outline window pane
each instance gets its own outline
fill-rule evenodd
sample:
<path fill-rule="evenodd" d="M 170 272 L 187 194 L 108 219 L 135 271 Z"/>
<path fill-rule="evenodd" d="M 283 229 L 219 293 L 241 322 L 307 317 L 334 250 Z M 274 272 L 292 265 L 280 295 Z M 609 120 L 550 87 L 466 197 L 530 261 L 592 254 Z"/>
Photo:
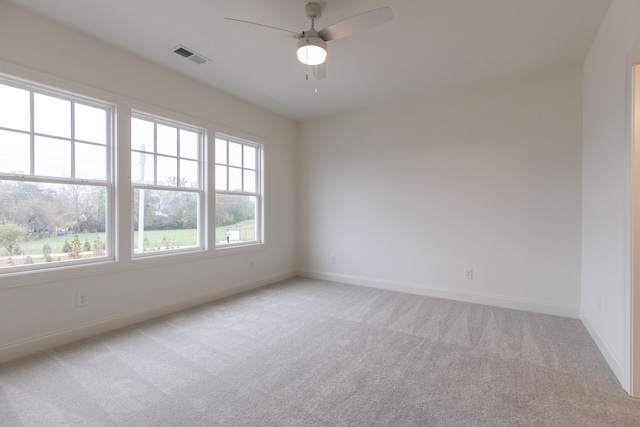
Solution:
<path fill-rule="evenodd" d="M 0 85 L 0 127 L 10 128 L 18 130 L 30 131 L 30 119 L 31 115 L 30 108 L 30 92 L 28 91 L 4 85 Z"/>
<path fill-rule="evenodd" d="M 242 170 L 239 168 L 229 168 L 229 182 L 228 189 L 231 191 L 242 191 Z"/>
<path fill-rule="evenodd" d="M 247 192 L 255 192 L 256 190 L 256 175 L 255 171 L 249 170 L 244 170 L 244 188 L 243 190 Z"/>
<path fill-rule="evenodd" d="M 30 174 L 30 138 L 28 134 L 24 134 L 6 131 L 0 131 L 0 173 L 9 173 Z"/>
<path fill-rule="evenodd" d="M 76 143 L 75 148 L 75 159 L 76 163 L 75 178 L 83 179 L 102 180 L 106 180 L 106 147 L 104 146 L 80 143 Z"/>
<path fill-rule="evenodd" d="M 245 196 L 216 194 L 216 240 L 217 244 L 222 244 L 257 241 L 256 222 L 257 198 L 253 196 Z"/>
<path fill-rule="evenodd" d="M 36 93 L 34 96 L 34 124 L 35 132 L 49 135 L 69 138 L 71 135 L 71 102 L 69 101 Z"/>
<path fill-rule="evenodd" d="M 157 159 L 157 185 L 166 185 L 177 186 L 177 158 L 158 156 Z"/>
<path fill-rule="evenodd" d="M 132 156 L 131 163 L 132 167 L 131 178 L 133 183 L 155 184 L 154 175 L 154 156 L 151 154 L 146 154 L 138 152 L 132 152 Z"/>
<path fill-rule="evenodd" d="M 198 170 L 198 162 L 189 160 L 180 160 L 180 171 L 181 181 L 180 185 L 186 187 L 190 187 L 195 188 L 199 187 Z"/>
<path fill-rule="evenodd" d="M 204 248 L 200 240 L 202 232 L 199 205 L 203 196 L 201 177 L 202 165 L 200 161 L 202 139 L 200 133 L 181 129 L 179 123 L 174 126 L 170 120 L 149 118 L 148 120 L 131 119 L 139 123 L 139 133 L 146 141 L 145 155 L 135 152 L 137 145 L 132 145 L 132 180 L 134 184 L 143 180 L 150 185 L 145 188 L 134 188 L 134 235 L 132 245 L 135 254 L 140 255 L 161 251 L 174 251 L 187 248 Z M 153 173 L 152 165 L 155 161 L 155 180 L 148 175 Z M 159 189 L 160 185 L 169 189 Z M 144 174 L 144 179 L 139 178 Z M 193 191 L 182 191 L 188 189 Z"/>
<path fill-rule="evenodd" d="M 106 110 L 75 103 L 75 139 L 79 140 L 104 144 L 106 143 L 107 131 L 107 117 Z"/>
<path fill-rule="evenodd" d="M 70 141 L 43 137 L 35 137 L 35 147 L 34 166 L 36 175 L 55 177 L 71 177 L 71 145 Z"/>
<path fill-rule="evenodd" d="M 256 169 L 256 148 L 254 147 L 245 145 L 244 148 L 244 167 L 250 169 Z"/>
<path fill-rule="evenodd" d="M 216 190 L 223 190 L 223 191 L 228 189 L 227 184 L 227 167 L 225 166 L 216 165 L 215 170 L 215 186 Z"/>
<path fill-rule="evenodd" d="M 0 84 L 0 129 L 0 166 L 0 173 L 13 175 L 10 179 L 0 180 L 0 236 L 12 235 L 9 247 L 0 245 L 0 269 L 13 267 L 16 271 L 47 270 L 50 263 L 75 261 L 79 258 L 107 257 L 113 254 L 107 218 L 114 217 L 108 202 L 112 197 L 110 190 L 109 151 L 111 135 L 107 127 L 112 107 L 94 100 L 89 107 L 80 97 L 43 88 L 24 82 L 17 83 L 22 89 Z"/>
<path fill-rule="evenodd" d="M 0 246 L 0 269 L 22 266 L 26 264 L 40 264 L 70 261 L 82 258 L 90 258 L 103 257 L 107 253 L 105 233 L 106 225 L 106 188 L 101 186 L 52 184 L 6 181 L 0 180 L 0 227 L 4 227 L 5 232 L 11 231 L 14 236 L 9 244 L 10 248 Z"/>
<path fill-rule="evenodd" d="M 242 145 L 237 143 L 229 142 L 229 165 L 233 166 L 242 167 Z"/>
<path fill-rule="evenodd" d="M 138 189 L 134 189 L 134 230 L 133 243 L 134 253 L 182 249 L 200 246 L 198 239 L 198 194 L 190 192 Z"/>
<path fill-rule="evenodd" d="M 136 118 L 132 118 L 132 137 L 131 148 L 137 150 L 149 152 L 154 152 L 154 123 Z"/>
<path fill-rule="evenodd" d="M 215 150 L 215 162 L 219 164 L 227 164 L 227 144 L 226 140 L 216 139 Z"/>
<path fill-rule="evenodd" d="M 180 157 L 198 160 L 199 158 L 198 154 L 198 150 L 199 134 L 194 132 L 184 130 L 180 129 Z"/>
<path fill-rule="evenodd" d="M 177 156 L 177 128 L 158 124 L 157 127 L 157 152 L 160 154 L 164 154 L 173 156 Z"/>

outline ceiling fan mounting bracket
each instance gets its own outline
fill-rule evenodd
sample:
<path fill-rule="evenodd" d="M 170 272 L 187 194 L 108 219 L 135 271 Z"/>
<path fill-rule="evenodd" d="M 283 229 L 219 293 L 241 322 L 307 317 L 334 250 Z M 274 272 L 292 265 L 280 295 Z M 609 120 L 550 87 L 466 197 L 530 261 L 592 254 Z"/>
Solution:
<path fill-rule="evenodd" d="M 313 2 L 309 2 L 305 7 L 305 10 L 307 18 L 311 20 L 313 20 L 317 19 L 321 17 L 321 6 L 317 3 Z"/>

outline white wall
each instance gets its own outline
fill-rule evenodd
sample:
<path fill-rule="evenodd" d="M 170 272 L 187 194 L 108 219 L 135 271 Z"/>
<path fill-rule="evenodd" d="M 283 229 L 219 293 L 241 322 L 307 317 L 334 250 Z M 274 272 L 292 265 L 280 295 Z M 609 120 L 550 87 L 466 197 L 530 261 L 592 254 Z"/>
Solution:
<path fill-rule="evenodd" d="M 128 324 L 290 276 L 296 273 L 296 242 L 290 226 L 296 222 L 295 178 L 296 144 L 296 126 L 293 122 L 195 82 L 129 54 L 43 19 L 0 1 L 0 72 L 116 103 L 118 107 L 119 167 L 120 220 L 122 227 L 118 237 L 124 239 L 121 248 L 122 261 L 117 264 L 93 268 L 77 268 L 52 273 L 0 278 L 0 362 L 32 352 Z M 164 114 L 242 137 L 257 138 L 265 144 L 266 246 L 254 251 L 231 251 L 222 256 L 203 254 L 199 256 L 169 258 L 164 262 L 129 261 L 130 199 L 126 182 L 129 175 L 128 132 L 129 114 L 131 107 Z M 78 309 L 75 302 L 77 291 L 88 294 L 89 305 Z M 251 260 L 255 268 L 248 269 Z"/>
<path fill-rule="evenodd" d="M 426 96 L 343 115 L 306 122 L 300 126 L 299 169 L 299 262 L 302 273 L 309 276 L 495 305 L 577 317 L 580 303 L 581 109 L 582 75 L 580 66 L 434 96 Z M 463 268 L 473 268 L 473 280 L 463 280 Z M 335 253 L 337 263 L 328 262 Z"/>
<path fill-rule="evenodd" d="M 631 63 L 640 57 L 638 46 L 640 39 L 640 2 L 633 0 L 614 0 L 584 63 L 583 140 L 582 275 L 581 316 L 624 388 L 629 391 L 629 243 L 629 169 L 631 101 Z M 598 310 L 598 297 L 602 302 Z"/>

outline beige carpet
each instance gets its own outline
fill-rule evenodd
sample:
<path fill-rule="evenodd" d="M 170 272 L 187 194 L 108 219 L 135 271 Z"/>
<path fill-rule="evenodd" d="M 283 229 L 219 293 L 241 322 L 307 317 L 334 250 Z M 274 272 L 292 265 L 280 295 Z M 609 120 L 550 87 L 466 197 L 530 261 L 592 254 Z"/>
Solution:
<path fill-rule="evenodd" d="M 307 279 L 292 279 L 269 287 L 179 313 L 0 366 L 0 426 L 321 426 L 342 425 L 429 426 L 640 426 L 640 400 L 630 399 L 622 390 L 581 323 L 575 320 Z"/>

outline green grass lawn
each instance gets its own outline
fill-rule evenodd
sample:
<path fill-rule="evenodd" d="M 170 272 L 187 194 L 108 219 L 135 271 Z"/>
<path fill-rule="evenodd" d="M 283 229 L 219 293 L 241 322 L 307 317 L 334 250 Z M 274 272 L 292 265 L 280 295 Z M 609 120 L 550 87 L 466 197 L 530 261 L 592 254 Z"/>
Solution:
<path fill-rule="evenodd" d="M 167 249 L 193 246 L 197 246 L 197 229 L 179 229 L 175 230 L 153 230 L 145 231 L 144 234 L 149 243 L 150 247 Z M 134 230 L 134 246 L 137 246 L 138 238 L 138 232 Z"/>
<path fill-rule="evenodd" d="M 74 234 L 68 234 L 63 236 L 53 236 L 45 238 L 27 241 L 21 244 L 23 251 L 26 255 L 37 255 L 43 253 L 43 246 L 47 243 L 52 247 L 52 253 L 59 253 L 63 252 L 62 249 L 66 241 L 70 243 L 74 238 Z M 97 234 L 99 235 L 102 242 L 104 243 L 105 239 L 104 233 L 78 233 L 78 237 L 84 246 L 85 238 L 91 245 L 93 249 Z M 5 256 L 8 255 L 4 249 L 0 253 L 0 254 Z"/>
<path fill-rule="evenodd" d="M 193 246 L 197 246 L 197 233 L 196 229 L 179 229 L 175 230 L 151 230 L 144 232 L 151 248 L 166 248 L 166 245 L 170 245 L 169 248 L 176 248 Z M 23 242 L 21 245 L 25 255 L 39 255 L 43 253 L 42 248 L 47 243 L 52 247 L 52 253 L 63 253 L 62 249 L 66 241 L 70 243 L 74 239 L 75 233 L 70 233 L 63 236 L 55 236 Z M 255 223 L 252 219 L 238 223 L 240 231 L 240 241 L 249 241 L 254 240 L 254 231 Z M 93 249 L 96 236 L 99 235 L 102 242 L 106 242 L 104 233 L 77 233 L 82 245 L 87 240 Z M 226 241 L 226 228 L 236 229 L 235 225 L 232 226 L 225 226 L 216 228 L 216 243 Z M 0 251 L 0 256 L 8 256 L 3 247 Z M 137 246 L 138 232 L 134 232 L 134 241 Z"/>

